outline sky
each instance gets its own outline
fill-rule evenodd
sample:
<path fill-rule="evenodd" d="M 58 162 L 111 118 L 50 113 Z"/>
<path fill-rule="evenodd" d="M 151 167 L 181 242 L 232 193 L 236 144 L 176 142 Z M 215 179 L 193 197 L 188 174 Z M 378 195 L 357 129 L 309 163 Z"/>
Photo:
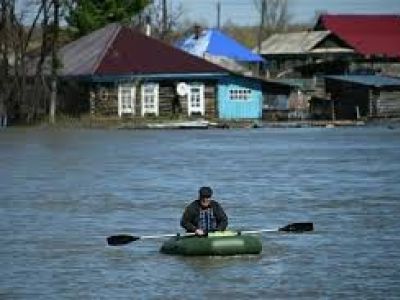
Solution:
<path fill-rule="evenodd" d="M 315 19 L 316 13 L 321 11 L 332 13 L 363 14 L 400 14 L 400 0 L 288 0 L 288 7 L 290 18 L 290 23 L 312 23 Z M 240 25 L 253 25 L 259 23 L 259 14 L 254 3 L 255 0 L 166 0 L 173 6 L 181 4 L 183 10 L 183 14 L 179 21 L 187 20 L 193 23 L 196 21 L 211 27 L 216 26 L 216 22 L 217 16 L 216 12 L 217 2 L 221 1 L 221 25 L 228 20 Z"/>

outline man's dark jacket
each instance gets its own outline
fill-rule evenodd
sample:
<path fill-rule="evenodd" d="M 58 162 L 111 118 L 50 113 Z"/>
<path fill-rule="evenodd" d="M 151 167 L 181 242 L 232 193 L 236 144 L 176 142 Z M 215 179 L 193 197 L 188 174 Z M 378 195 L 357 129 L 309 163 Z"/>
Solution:
<path fill-rule="evenodd" d="M 186 229 L 187 232 L 194 232 L 197 228 L 199 220 L 201 207 L 199 200 L 195 200 L 190 204 L 186 207 L 181 220 L 181 226 Z M 220 231 L 225 230 L 228 224 L 228 219 L 223 209 L 217 201 L 211 200 L 209 206 L 213 211 L 214 216 L 216 220 L 216 230 Z"/>

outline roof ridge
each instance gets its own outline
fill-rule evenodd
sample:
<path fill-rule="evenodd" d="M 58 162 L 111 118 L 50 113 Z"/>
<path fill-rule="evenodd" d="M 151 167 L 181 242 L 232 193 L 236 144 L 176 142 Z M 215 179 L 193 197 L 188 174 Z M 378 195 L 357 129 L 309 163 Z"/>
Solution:
<path fill-rule="evenodd" d="M 357 13 L 354 14 L 350 13 L 326 13 L 319 16 L 323 17 L 327 16 L 342 17 L 380 17 L 384 16 L 385 17 L 389 16 L 390 17 L 400 17 L 400 14 L 386 13 L 379 14 L 371 13 L 367 13 L 363 14 Z"/>
<path fill-rule="evenodd" d="M 141 32 L 128 26 L 121 26 L 117 35 L 114 32 L 114 37 L 109 42 L 113 42 L 112 46 L 108 45 L 107 48 L 111 51 L 104 51 L 101 60 L 94 73 L 99 75 L 111 73 L 126 74 L 142 73 L 140 74 L 155 73 L 186 73 L 193 72 L 198 73 L 215 72 L 228 72 L 230 71 L 216 64 L 188 53 L 167 43 L 156 38 L 147 36 Z M 111 55 L 114 48 L 119 51 L 119 55 Z"/>
<path fill-rule="evenodd" d="M 114 31 L 110 36 L 109 40 L 106 45 L 106 47 L 104 47 L 100 55 L 98 55 L 98 59 L 96 61 L 93 65 L 92 71 L 90 72 L 94 74 L 101 63 L 103 59 L 107 53 L 110 46 L 114 41 L 116 37 L 120 31 L 122 27 L 120 24 L 116 23 L 112 23 L 107 26 L 115 26 Z"/>

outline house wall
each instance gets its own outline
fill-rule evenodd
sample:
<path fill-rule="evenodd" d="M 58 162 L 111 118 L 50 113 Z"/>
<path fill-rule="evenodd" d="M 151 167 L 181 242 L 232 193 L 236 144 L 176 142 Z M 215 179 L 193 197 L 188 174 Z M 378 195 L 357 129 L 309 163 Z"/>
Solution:
<path fill-rule="evenodd" d="M 92 114 L 106 116 L 118 116 L 118 83 L 101 83 L 94 85 L 91 89 L 90 110 Z M 176 95 L 176 87 L 177 81 L 167 81 L 153 81 L 159 84 L 159 117 L 168 117 L 174 115 L 188 116 L 188 102 L 187 95 L 183 96 Z M 216 117 L 218 112 L 216 95 L 216 81 L 206 81 L 202 82 L 194 82 L 204 84 L 205 116 L 207 118 L 212 118 Z M 142 84 L 138 81 L 134 82 L 136 95 L 135 102 L 135 112 L 132 116 L 141 116 L 142 112 L 141 93 Z M 124 114 L 124 117 L 129 117 L 129 114 Z M 192 82 L 184 81 L 188 84 Z"/>
<path fill-rule="evenodd" d="M 400 76 L 400 62 L 394 61 L 381 61 L 377 59 L 371 59 L 369 60 L 362 61 L 358 61 L 352 62 L 352 63 L 349 67 L 349 72 L 355 73 L 356 72 L 360 70 L 369 71 L 373 72 L 377 74 L 392 76 Z"/>
<path fill-rule="evenodd" d="M 288 100 L 289 113 L 288 118 L 294 120 L 301 119 L 307 119 L 309 116 L 309 103 L 310 97 L 298 89 L 297 91 L 292 91 Z"/>
<path fill-rule="evenodd" d="M 113 83 L 110 84 L 104 83 L 98 84 L 92 87 L 91 92 L 90 110 L 92 114 L 106 116 L 118 116 L 118 86 Z"/>
<path fill-rule="evenodd" d="M 332 109 L 334 108 L 332 105 L 332 101 L 331 101 L 327 99 L 323 99 L 314 97 L 310 99 L 310 117 L 315 120 L 332 120 L 333 116 L 332 115 Z"/>
<path fill-rule="evenodd" d="M 330 94 L 331 98 L 334 102 L 334 106 L 335 116 L 336 119 L 357 119 L 357 106 L 358 108 L 360 117 L 368 117 L 370 114 L 370 91 L 368 87 L 354 84 L 355 83 L 326 79 L 326 92 Z"/>
<path fill-rule="evenodd" d="M 288 55 L 283 54 L 269 55 L 263 57 L 269 62 L 268 69 L 271 78 L 291 78 L 295 77 L 306 78 L 311 78 L 316 75 L 321 74 L 343 74 L 348 68 L 348 61 L 350 61 L 354 58 L 354 54 L 350 53 L 319 53 L 315 54 L 308 53 Z"/>
<path fill-rule="evenodd" d="M 262 115 L 263 96 L 262 94 L 261 83 L 240 78 L 230 77 L 220 81 L 218 89 L 218 114 L 220 119 L 260 119 Z M 249 91 L 249 93 L 245 96 L 234 97 L 233 91 Z"/>
<path fill-rule="evenodd" d="M 264 92 L 263 99 L 263 105 L 262 120 L 273 121 L 287 120 L 289 111 L 288 107 L 289 105 L 289 95 L 285 94 L 276 94 Z"/>
<path fill-rule="evenodd" d="M 391 90 L 389 91 L 381 91 L 376 99 L 376 115 L 374 116 L 381 117 L 399 117 L 400 115 L 400 91 Z"/>
<path fill-rule="evenodd" d="M 169 116 L 172 114 L 179 115 L 188 116 L 188 100 L 187 95 L 182 96 L 176 95 L 176 87 L 177 81 L 165 81 L 160 83 L 159 96 L 160 109 L 159 107 L 160 116 Z M 217 111 L 216 86 L 216 82 L 214 81 L 193 82 L 185 81 L 188 84 L 202 84 L 204 87 L 205 115 L 206 118 L 213 118 L 217 116 Z"/>
<path fill-rule="evenodd" d="M 268 83 L 264 82 L 263 91 L 263 119 L 271 121 L 293 119 L 291 120 L 306 119 L 309 117 L 309 96 L 298 88 L 290 86 L 279 85 L 275 83 L 269 82 Z"/>
<path fill-rule="evenodd" d="M 206 117 L 214 118 L 219 116 L 218 115 L 217 94 L 217 87 L 216 83 L 210 83 L 210 82 L 205 84 L 204 95 L 205 93 L 205 111 Z"/>
<path fill-rule="evenodd" d="M 172 114 L 179 114 L 182 110 L 181 106 L 179 105 L 179 101 L 181 101 L 179 96 L 175 94 L 175 91 L 174 86 L 168 83 L 164 82 L 160 82 L 159 85 L 159 116 L 166 117 L 164 116 L 169 116 Z M 136 101 L 139 102 L 141 101 Z"/>
<path fill-rule="evenodd" d="M 330 93 L 331 97 L 334 101 L 335 115 L 337 119 L 357 119 L 357 107 L 358 107 L 360 117 L 395 117 L 400 116 L 400 86 L 396 88 L 375 88 L 349 82 L 330 80 L 326 81 L 326 87 L 327 93 Z"/>

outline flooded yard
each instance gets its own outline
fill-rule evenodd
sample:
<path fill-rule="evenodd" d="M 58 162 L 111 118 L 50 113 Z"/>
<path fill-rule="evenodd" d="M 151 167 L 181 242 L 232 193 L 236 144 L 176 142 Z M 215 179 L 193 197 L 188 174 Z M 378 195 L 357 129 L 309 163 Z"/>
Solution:
<path fill-rule="evenodd" d="M 382 127 L 347 128 L 273 128 L 216 130 L 103 130 L 7 129 L 0 132 L 0 299 L 8 299 L 205 299 L 396 299 L 400 294 L 400 250 L 400 128 Z M 260 256 L 187 258 L 163 255 L 159 251 L 162 241 L 137 241 L 123 247 L 106 246 L 106 236 L 121 233 L 147 235 L 182 232 L 178 222 L 185 205 L 197 197 L 197 189 L 203 185 L 210 185 L 229 216 L 229 228 L 242 230 L 277 228 L 292 222 L 313 221 L 316 230 L 312 233 L 300 234 L 266 233 L 262 235 L 263 251 Z"/>

